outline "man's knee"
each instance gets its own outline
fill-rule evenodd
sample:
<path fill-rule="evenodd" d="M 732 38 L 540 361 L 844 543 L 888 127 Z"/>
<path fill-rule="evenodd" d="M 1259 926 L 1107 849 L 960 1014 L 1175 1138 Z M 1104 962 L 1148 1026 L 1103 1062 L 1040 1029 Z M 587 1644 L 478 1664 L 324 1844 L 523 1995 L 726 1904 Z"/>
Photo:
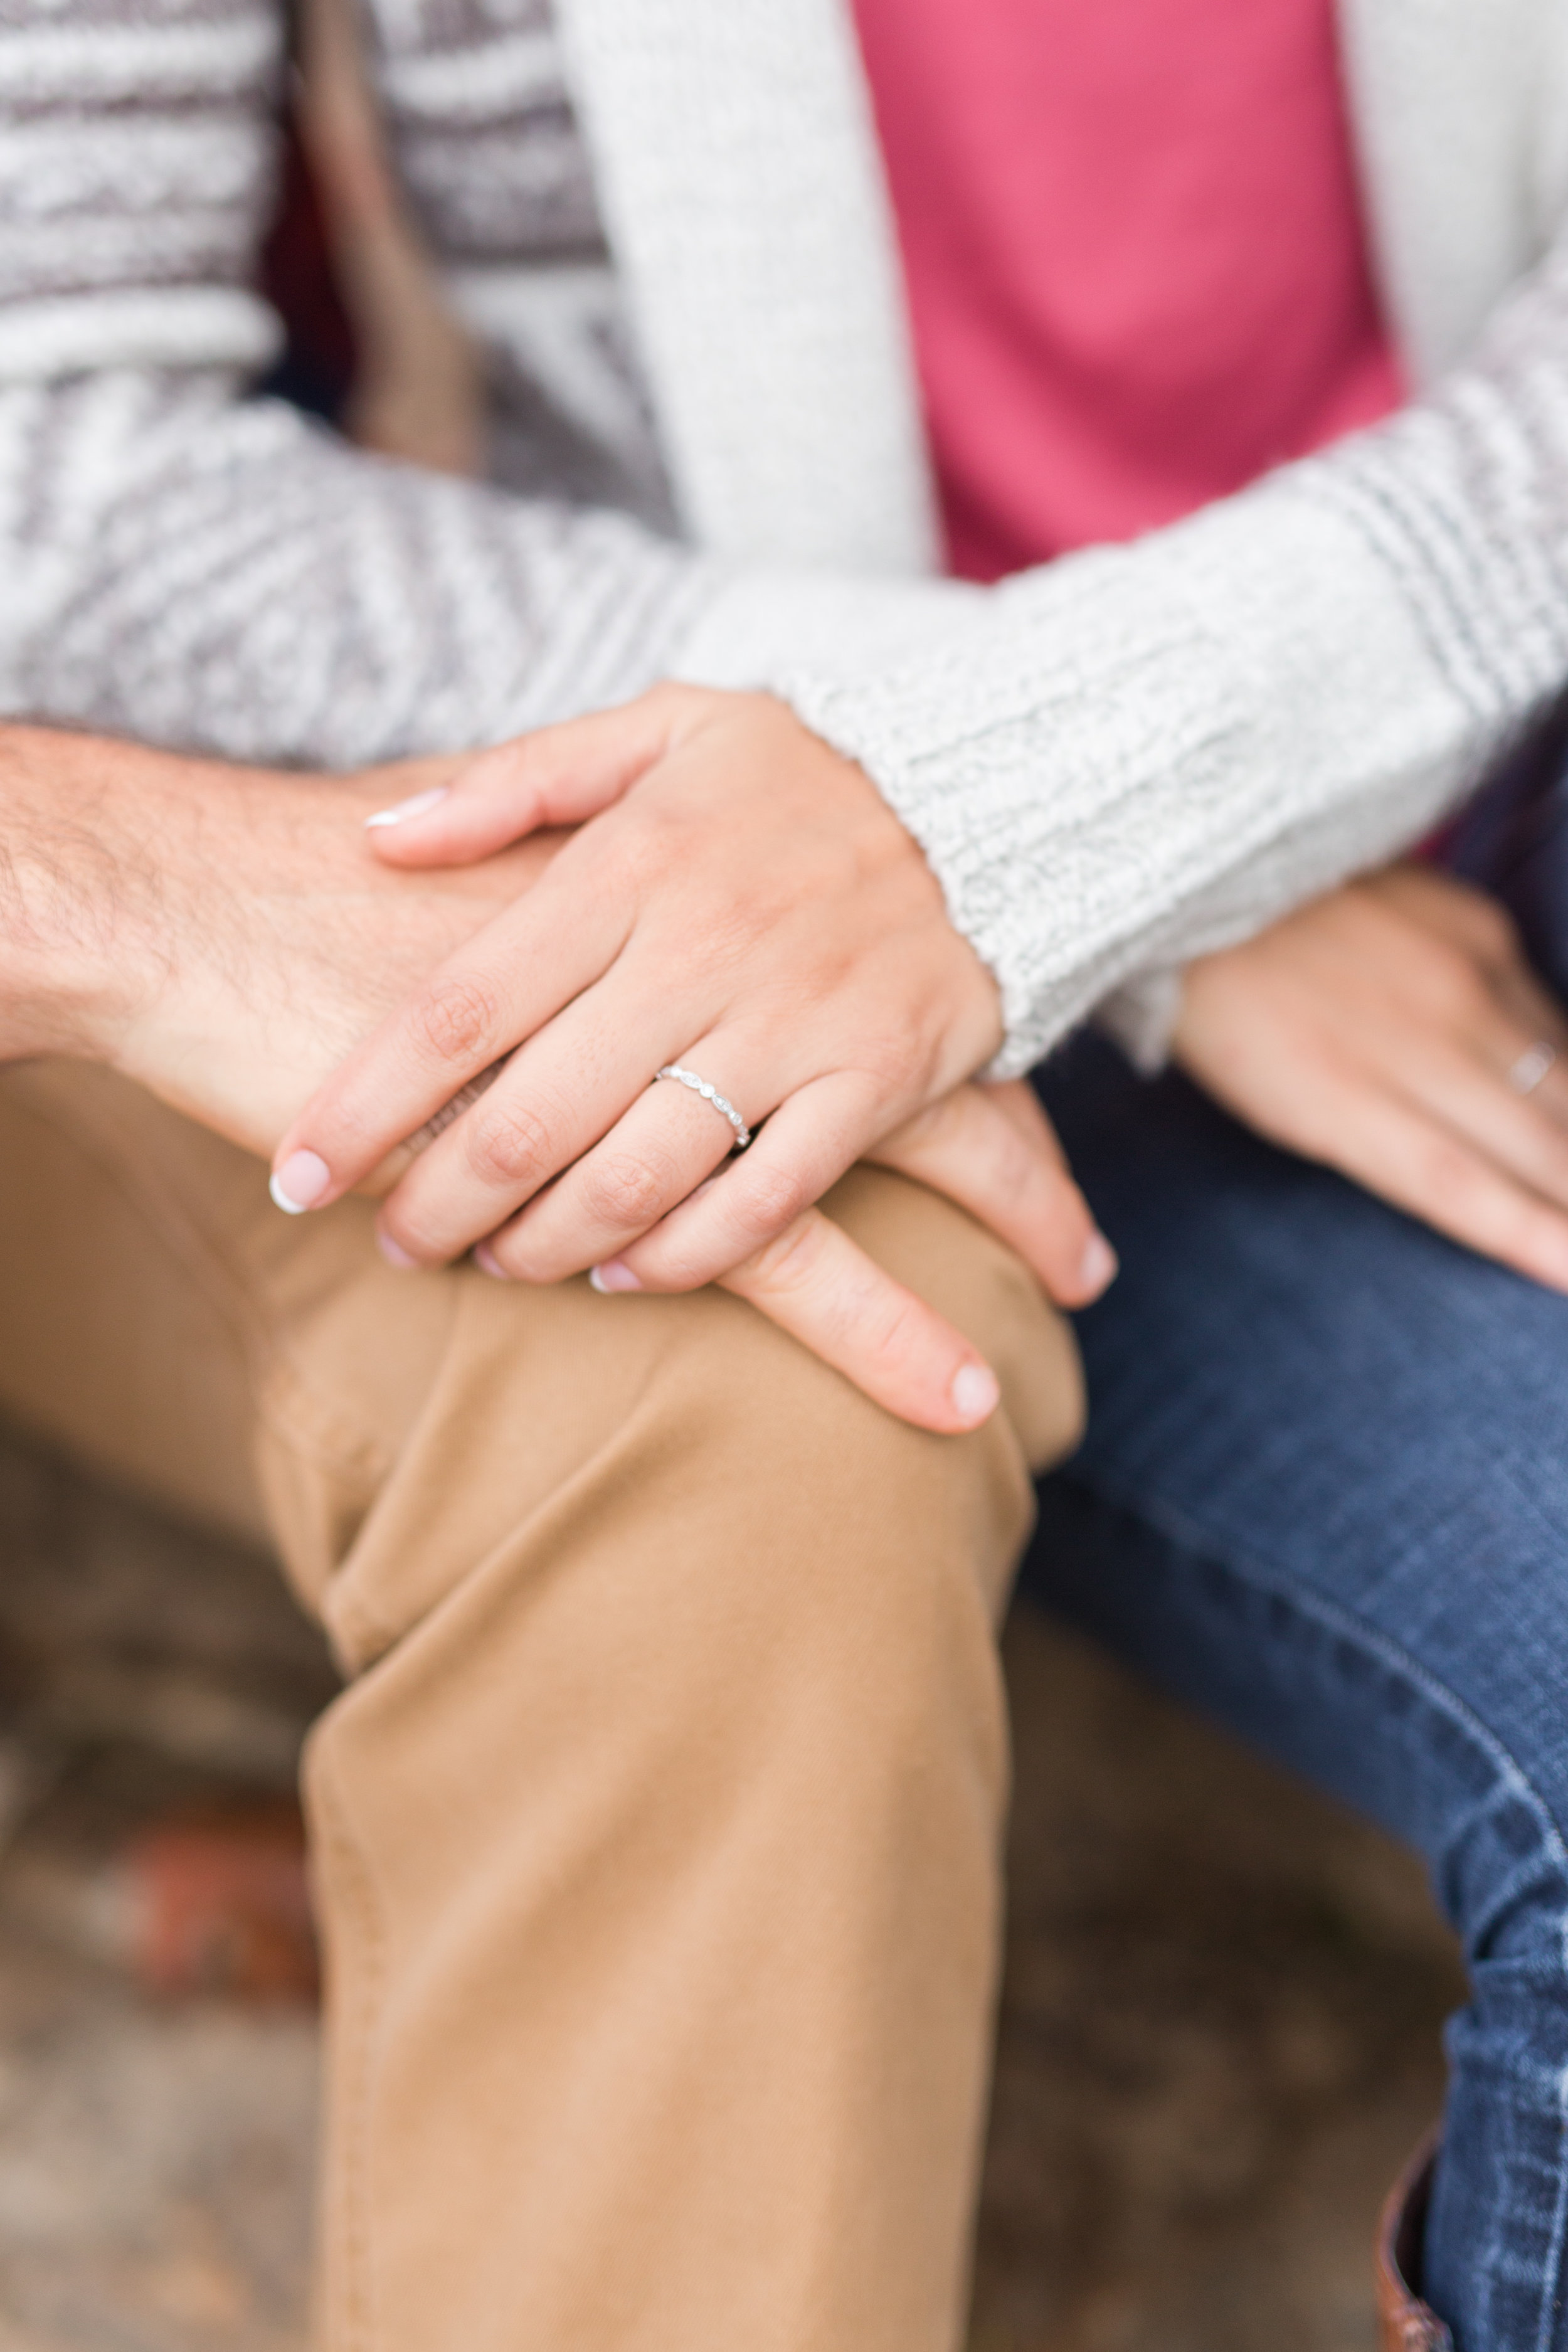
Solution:
<path fill-rule="evenodd" d="M 332 1579 L 324 1612 L 355 1680 L 317 1732 L 311 1786 L 351 1789 L 358 1818 L 395 1848 L 407 1817 L 505 1809 L 532 1834 L 582 1834 L 654 1908 L 674 1858 L 742 1840 L 759 1872 L 806 1873 L 813 1887 L 882 1886 L 889 1854 L 961 1855 L 980 1902 L 1007 1773 L 1005 1715 L 994 1624 L 1033 1505 L 1028 1463 L 1004 1416 L 965 1437 L 940 1437 L 893 1420 L 740 1302 L 718 1292 L 687 1299 L 602 1299 L 580 1283 L 555 1297 L 552 1328 L 583 1346 L 530 1371 L 487 1344 L 433 1414 Z M 509 1295 L 477 1278 L 479 1325 L 496 1335 Z"/>
<path fill-rule="evenodd" d="M 718 1291 L 680 1298 L 601 1298 L 581 1281 L 531 1293 L 458 1274 L 460 1304 L 423 1414 L 330 1583 L 326 1610 L 350 1662 L 364 1664 L 477 1572 L 527 1595 L 570 1582 L 600 1593 L 605 1640 L 651 1605 L 666 1613 L 666 1639 L 687 1607 L 736 1644 L 750 1635 L 775 1654 L 783 1643 L 879 1646 L 888 1663 L 928 1636 L 945 1611 L 967 1605 L 996 1614 L 1032 1512 L 1031 1463 L 1071 1442 L 1082 1407 L 1071 1340 L 1022 1270 L 970 1221 L 913 1186 L 875 1178 L 847 1203 L 860 1239 L 918 1280 L 923 1235 L 947 1311 L 967 1326 L 1004 1375 L 1005 1404 L 985 1427 L 964 1437 L 935 1436 L 894 1420 L 745 1305 Z"/>

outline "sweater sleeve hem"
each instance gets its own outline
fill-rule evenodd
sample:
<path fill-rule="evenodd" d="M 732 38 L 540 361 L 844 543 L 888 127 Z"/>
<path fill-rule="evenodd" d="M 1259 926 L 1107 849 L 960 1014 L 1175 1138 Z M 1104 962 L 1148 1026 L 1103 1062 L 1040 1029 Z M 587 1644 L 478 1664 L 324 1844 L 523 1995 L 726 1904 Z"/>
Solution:
<path fill-rule="evenodd" d="M 782 683 L 806 724 L 865 767 L 931 859 L 955 922 L 995 974 L 1003 998 L 1007 1039 L 991 1074 L 1017 1076 L 1131 976 L 1173 967 L 1255 929 L 1286 907 L 1407 845 L 1465 789 L 1481 755 L 1476 722 L 1446 679 L 1385 564 L 1347 516 L 1313 496 L 1294 473 L 1129 547 L 1090 551 L 1007 583 L 942 648 L 868 678 L 802 670 Z M 1305 866 L 1289 854 L 1298 835 L 1313 844 Z"/>

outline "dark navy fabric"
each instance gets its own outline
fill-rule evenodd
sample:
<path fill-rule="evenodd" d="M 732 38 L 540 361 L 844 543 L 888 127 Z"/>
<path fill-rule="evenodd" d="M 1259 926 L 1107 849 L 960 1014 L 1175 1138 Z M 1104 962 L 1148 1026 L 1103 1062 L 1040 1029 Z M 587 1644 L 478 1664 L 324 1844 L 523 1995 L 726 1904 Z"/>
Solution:
<path fill-rule="evenodd" d="M 1562 1001 L 1568 1003 L 1568 705 L 1560 705 L 1479 793 L 1452 826 L 1436 854 L 1458 875 L 1487 889 L 1508 908 L 1518 927 L 1527 956 Z"/>
<path fill-rule="evenodd" d="M 1266 1147 L 1177 1076 L 1139 1080 L 1110 1046 L 1086 1038 L 1041 1075 L 1040 1091 L 1123 1267 L 1107 1297 L 1079 1319 L 1091 1396 L 1089 1437 L 1070 1465 L 1046 1482 L 1024 1589 L 1177 1695 L 1384 1823 L 1426 1855 L 1439 1899 L 1464 1940 L 1473 1997 L 1447 2031 L 1452 2088 L 1426 2249 L 1425 2290 L 1465 2352 L 1568 2352 L 1563 2286 L 1568 2105 L 1568 1301 L 1479 1259 L 1323 1171 Z"/>

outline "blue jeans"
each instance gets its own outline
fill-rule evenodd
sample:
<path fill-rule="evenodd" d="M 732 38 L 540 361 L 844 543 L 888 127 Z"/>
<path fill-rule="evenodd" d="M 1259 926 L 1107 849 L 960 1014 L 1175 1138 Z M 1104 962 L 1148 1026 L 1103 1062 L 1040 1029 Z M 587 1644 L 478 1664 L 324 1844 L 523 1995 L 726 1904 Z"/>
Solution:
<path fill-rule="evenodd" d="M 1468 2352 L 1568 2352 L 1563 2271 L 1568 2195 L 1568 1302 L 1448 1244 L 1336 1177 L 1262 1145 L 1174 1075 L 1147 1084 L 1098 1041 L 1082 1040 L 1043 1074 L 1040 1090 L 1123 1266 L 1110 1293 L 1079 1320 L 1092 1408 L 1088 1440 L 1068 1467 L 1047 1481 L 1025 1588 L 1152 1677 L 1419 1848 L 1466 1951 L 1472 1997 L 1447 2032 L 1451 2090 L 1425 2251 L 1423 2291 Z"/>

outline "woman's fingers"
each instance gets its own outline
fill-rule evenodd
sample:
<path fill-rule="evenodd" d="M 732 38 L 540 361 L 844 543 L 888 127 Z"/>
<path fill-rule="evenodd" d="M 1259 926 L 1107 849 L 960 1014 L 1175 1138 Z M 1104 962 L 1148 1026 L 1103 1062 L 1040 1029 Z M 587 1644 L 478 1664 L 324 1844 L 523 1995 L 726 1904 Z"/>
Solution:
<path fill-rule="evenodd" d="M 795 1227 L 805 1209 L 828 1191 L 867 1150 L 875 1135 L 876 1111 L 873 1086 L 858 1074 L 842 1072 L 802 1085 L 782 1104 L 749 1148 L 616 1257 L 642 1288 L 682 1292 L 723 1279 Z"/>
<path fill-rule="evenodd" d="M 1528 1036 L 1509 1024 L 1500 1039 L 1483 1052 L 1455 1048 L 1445 1041 L 1414 1040 L 1403 1067 L 1388 1073 L 1388 1089 L 1442 1128 L 1464 1139 L 1486 1160 L 1555 1204 L 1568 1209 L 1568 1129 L 1563 1123 L 1559 1088 L 1521 1094 L 1507 1076 L 1531 1044 Z"/>
<path fill-rule="evenodd" d="M 954 1201 L 1001 1237 L 1026 1261 L 1056 1303 L 1071 1308 L 1086 1305 L 1104 1290 L 1117 1271 L 1117 1260 L 1068 1171 L 1057 1138 L 1030 1088 L 1021 1081 L 1001 1086 L 967 1085 L 921 1114 L 873 1150 L 867 1157 L 916 1179 Z"/>
<path fill-rule="evenodd" d="M 489 1271 L 536 1284 L 554 1282 L 581 1273 L 630 1246 L 689 1198 L 731 1154 L 735 1138 L 728 1121 L 709 1103 L 679 1084 L 647 1084 L 619 1120 L 605 1121 L 580 1157 L 514 1214 L 510 1199 L 483 1224 L 483 1199 L 469 1210 L 470 1239 L 486 1236 L 483 1262 Z M 432 1214 L 443 1215 L 455 1192 L 450 1179 L 439 1172 L 429 1196 Z M 405 1181 L 412 1195 L 418 1178 L 413 1174 Z M 390 1229 L 402 1237 L 395 1219 Z"/>
<path fill-rule="evenodd" d="M 1326 1122 L 1332 1142 L 1314 1154 L 1458 1242 L 1552 1288 L 1568 1292 L 1568 1213 L 1430 1109 L 1368 1083 L 1359 1074 L 1331 1087 L 1340 1112 Z M 1326 1095 L 1323 1108 L 1332 1113 L 1333 1103 Z"/>
<path fill-rule="evenodd" d="M 1273 1140 L 1331 1166 L 1457 1241 L 1553 1288 L 1568 1288 L 1568 1021 L 1528 969 L 1508 916 L 1485 898 L 1432 869 L 1393 869 L 1333 892 L 1242 946 L 1201 960 L 1188 971 L 1175 1043 L 1184 1066 L 1226 1105 Z M 1564 1054 L 1532 1090 L 1520 1091 L 1519 1060 L 1538 1042 Z"/>
<path fill-rule="evenodd" d="M 734 1130 L 712 1106 L 676 1084 L 655 1085 L 655 1073 L 668 1063 L 681 1024 L 654 989 L 637 986 L 635 958 L 584 993 L 512 1055 L 492 1087 L 421 1157 L 381 1205 L 377 1227 L 394 1263 L 444 1264 L 486 1238 L 502 1269 L 535 1282 L 566 1278 L 641 1234 L 686 1198 L 731 1149 Z M 732 1079 L 753 1117 L 766 1108 Z M 732 1055 L 714 1061 L 716 1075 L 743 1066 Z M 605 1015 L 606 994 L 619 1006 Z"/>
<path fill-rule="evenodd" d="M 815 1208 L 805 1211 L 761 1250 L 725 1275 L 722 1286 L 745 1299 L 889 1412 L 916 1425 L 940 1433 L 959 1433 L 984 1423 L 994 1408 L 1000 1392 L 994 1374 L 975 1349 L 937 1313 L 879 1266 L 829 1218 Z"/>
<path fill-rule="evenodd" d="M 378 856 L 395 866 L 422 867 L 474 863 L 535 829 L 577 824 L 610 804 L 669 749 L 686 707 L 680 689 L 662 687 L 623 708 L 537 730 L 479 753 L 447 782 L 433 782 L 365 819 L 367 835 Z"/>
<path fill-rule="evenodd" d="M 396 1146 L 435 1118 L 456 1094 L 589 988 L 615 961 L 625 943 L 624 915 L 605 897 L 558 887 L 555 879 L 578 845 L 574 841 L 531 891 L 502 912 L 444 964 L 343 1063 L 295 1120 L 274 1157 L 274 1193 L 283 1207 L 320 1209 L 364 1181 Z M 542 1131 L 548 1116 L 535 1105 L 534 1126 Z"/>
<path fill-rule="evenodd" d="M 1500 976 L 1499 995 L 1516 1031 L 1511 1043 L 1517 1045 L 1503 1072 L 1510 1088 L 1551 1118 L 1560 1127 L 1568 1128 L 1568 1023 L 1558 1006 L 1531 971 L 1521 969 Z M 1536 1076 L 1531 1066 L 1542 1046 L 1548 1055 L 1543 1074 Z"/>

